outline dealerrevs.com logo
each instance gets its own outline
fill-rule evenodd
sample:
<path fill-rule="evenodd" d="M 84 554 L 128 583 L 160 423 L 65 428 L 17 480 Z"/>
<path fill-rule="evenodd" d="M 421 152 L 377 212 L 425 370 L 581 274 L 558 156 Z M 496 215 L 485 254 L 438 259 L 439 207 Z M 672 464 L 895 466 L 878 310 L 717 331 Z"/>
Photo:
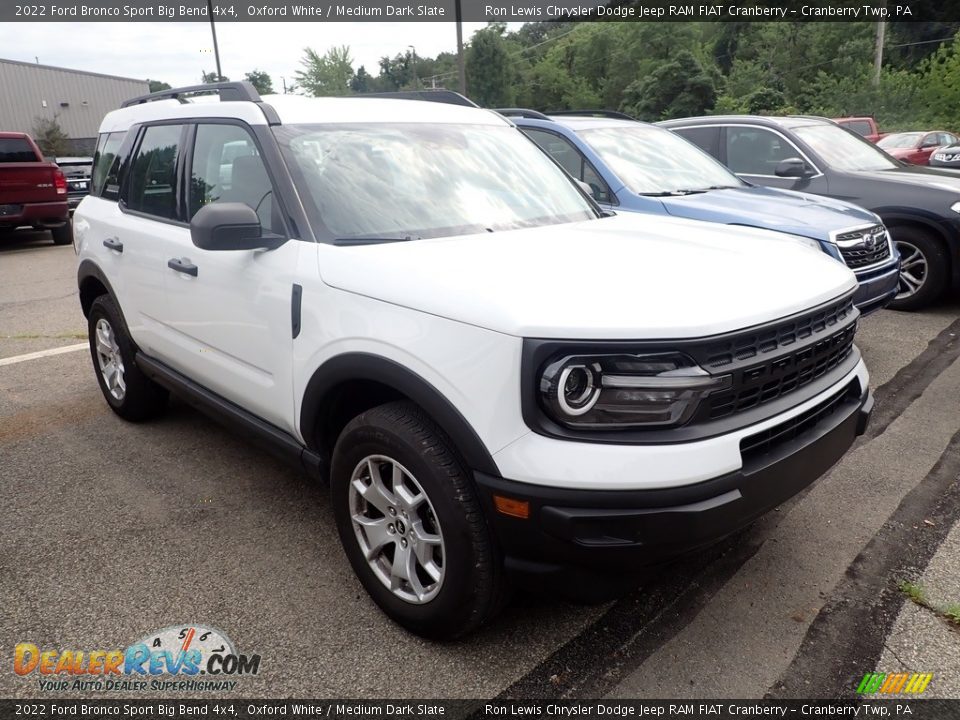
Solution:
<path fill-rule="evenodd" d="M 219 630 L 197 624 L 186 624 L 179 626 L 171 626 L 147 635 L 124 649 L 96 650 L 42 649 L 33 643 L 21 642 L 16 645 L 14 655 L 14 671 L 18 676 L 36 678 L 42 691 L 185 691 L 231 691 L 238 685 L 236 677 L 259 674 L 261 656 L 257 654 L 242 654 L 237 652 L 231 640 Z"/>

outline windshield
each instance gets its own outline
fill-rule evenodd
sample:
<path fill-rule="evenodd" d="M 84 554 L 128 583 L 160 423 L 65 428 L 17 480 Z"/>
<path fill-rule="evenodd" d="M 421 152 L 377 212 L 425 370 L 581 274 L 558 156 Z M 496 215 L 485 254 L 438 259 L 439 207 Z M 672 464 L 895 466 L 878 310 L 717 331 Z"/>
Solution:
<path fill-rule="evenodd" d="M 878 141 L 877 146 L 885 148 L 913 148 L 918 144 L 922 136 L 922 133 L 901 133 L 887 136 Z"/>
<path fill-rule="evenodd" d="M 832 168 L 844 171 L 861 171 L 893 169 L 900 166 L 871 143 L 832 124 L 830 125 L 807 125 L 794 128 L 794 132 L 822 158 Z"/>
<path fill-rule="evenodd" d="M 697 191 L 718 187 L 741 187 L 744 183 L 725 167 L 682 137 L 661 128 L 639 125 L 622 125 L 584 130 L 577 132 L 603 159 L 632 192 L 655 195 Z"/>
<path fill-rule="evenodd" d="M 514 127 L 497 125 L 407 124 L 374 123 L 355 125 L 282 126 L 275 131 L 289 166 L 304 194 L 311 223 L 330 240 L 400 240 L 438 237 L 579 221 L 598 217 L 594 208 L 562 170 Z"/>

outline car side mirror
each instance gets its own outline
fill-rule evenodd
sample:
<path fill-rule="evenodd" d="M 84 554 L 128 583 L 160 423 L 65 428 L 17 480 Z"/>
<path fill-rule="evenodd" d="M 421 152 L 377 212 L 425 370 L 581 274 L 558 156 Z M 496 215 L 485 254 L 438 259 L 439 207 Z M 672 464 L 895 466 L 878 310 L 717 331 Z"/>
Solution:
<path fill-rule="evenodd" d="M 214 251 L 228 251 L 262 249 L 272 250 L 286 243 L 286 237 L 269 233 L 264 234 L 257 213 L 247 205 L 242 203 L 211 203 L 201 208 L 193 217 L 190 224 L 191 239 L 194 245 L 202 249 Z"/>
<path fill-rule="evenodd" d="M 775 169 L 775 175 L 779 177 L 790 178 L 801 178 L 810 176 L 812 173 L 807 165 L 802 159 L 794 157 L 795 158 L 787 158 L 779 162 Z"/>

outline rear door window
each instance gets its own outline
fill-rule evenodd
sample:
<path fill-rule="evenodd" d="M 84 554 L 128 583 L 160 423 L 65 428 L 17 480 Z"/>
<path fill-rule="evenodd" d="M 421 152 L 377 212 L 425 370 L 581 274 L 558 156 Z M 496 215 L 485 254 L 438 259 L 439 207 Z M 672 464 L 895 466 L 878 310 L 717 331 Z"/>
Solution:
<path fill-rule="evenodd" d="M 115 199 L 119 188 L 116 184 L 116 178 L 117 174 L 115 166 L 119 166 L 120 159 L 118 153 L 125 136 L 126 132 L 102 133 L 98 140 L 97 148 L 94 157 L 91 178 L 91 195 L 102 196 L 108 176 L 113 175 L 112 197 L 107 199 Z"/>
<path fill-rule="evenodd" d="M 157 125 L 146 128 L 130 169 L 125 201 L 127 209 L 166 219 L 175 220 L 179 219 L 177 208 L 177 166 L 183 125 Z"/>
<path fill-rule="evenodd" d="M 692 143 L 715 158 L 719 158 L 719 149 L 720 127 L 689 127 L 685 128 L 670 129 Z"/>

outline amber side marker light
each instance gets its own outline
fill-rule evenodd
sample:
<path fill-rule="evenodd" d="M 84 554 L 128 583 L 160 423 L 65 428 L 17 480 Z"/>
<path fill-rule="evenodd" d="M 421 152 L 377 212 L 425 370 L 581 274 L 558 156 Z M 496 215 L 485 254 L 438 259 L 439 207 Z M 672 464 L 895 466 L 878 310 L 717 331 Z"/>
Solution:
<path fill-rule="evenodd" d="M 502 514 L 522 519 L 529 519 L 529 502 L 517 500 L 497 495 L 493 495 L 496 510 Z"/>

